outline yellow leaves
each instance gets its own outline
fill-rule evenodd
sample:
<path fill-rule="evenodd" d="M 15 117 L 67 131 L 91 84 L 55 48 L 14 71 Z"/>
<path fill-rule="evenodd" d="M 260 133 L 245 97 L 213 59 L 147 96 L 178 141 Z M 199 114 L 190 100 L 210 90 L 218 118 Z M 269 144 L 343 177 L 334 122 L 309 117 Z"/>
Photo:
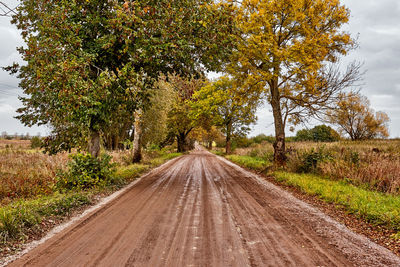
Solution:
<path fill-rule="evenodd" d="M 199 23 L 200 24 L 204 27 L 208 26 L 206 25 L 208 24 L 204 21 L 200 20 Z"/>
<path fill-rule="evenodd" d="M 356 93 L 350 92 L 352 93 L 342 94 L 341 99 L 337 104 L 338 108 L 334 111 L 329 113 L 328 117 L 332 123 L 338 124 L 344 132 L 348 133 L 352 139 L 368 139 L 378 137 L 382 137 L 384 138 L 389 136 L 387 125 L 389 118 L 386 113 L 379 111 L 375 113 L 370 107 L 370 102 L 366 97 Z"/>
<path fill-rule="evenodd" d="M 349 34 L 340 31 L 341 26 L 348 21 L 349 11 L 336 0 L 314 0 L 310 1 L 298 0 L 244 0 L 238 6 L 239 14 L 236 19 L 242 33 L 242 38 L 238 45 L 238 51 L 233 57 L 233 62 L 227 69 L 237 77 L 247 76 L 247 85 L 256 84 L 260 81 L 264 81 L 264 85 L 273 78 L 281 80 L 287 77 L 303 80 L 298 83 L 313 88 L 315 73 L 322 67 L 321 63 L 326 61 L 335 62 L 340 54 L 344 54 L 352 48 L 353 42 Z"/>

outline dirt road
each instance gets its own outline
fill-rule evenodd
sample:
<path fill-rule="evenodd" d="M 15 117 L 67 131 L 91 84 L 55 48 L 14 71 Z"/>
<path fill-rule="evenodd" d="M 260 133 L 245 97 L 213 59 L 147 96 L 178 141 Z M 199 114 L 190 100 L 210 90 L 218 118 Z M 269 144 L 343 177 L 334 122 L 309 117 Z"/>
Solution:
<path fill-rule="evenodd" d="M 296 199 L 286 192 L 227 161 L 198 148 L 192 153 L 173 160 L 155 170 L 144 177 L 134 186 L 105 207 L 93 213 L 34 249 L 10 266 L 227 266 L 400 266 L 400 259 L 385 249 L 349 231 L 343 226 L 306 204 Z"/>

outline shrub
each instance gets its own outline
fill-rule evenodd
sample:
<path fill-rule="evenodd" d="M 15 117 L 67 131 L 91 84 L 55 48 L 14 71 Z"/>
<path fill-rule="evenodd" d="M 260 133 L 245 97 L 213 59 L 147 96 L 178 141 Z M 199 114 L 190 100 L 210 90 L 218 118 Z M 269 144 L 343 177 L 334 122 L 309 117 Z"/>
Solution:
<path fill-rule="evenodd" d="M 273 143 L 274 143 L 275 139 L 275 137 L 273 136 L 268 136 L 264 134 L 260 134 L 256 136 L 251 138 L 251 141 L 257 144 L 260 144 L 264 142 Z"/>
<path fill-rule="evenodd" d="M 34 136 L 33 138 L 32 136 L 31 143 L 31 147 L 32 149 L 39 148 L 42 146 L 42 141 L 40 137 L 36 136 Z"/>
<path fill-rule="evenodd" d="M 298 172 L 306 173 L 315 172 L 317 168 L 319 163 L 326 161 L 332 160 L 333 159 L 331 154 L 322 147 L 321 147 L 316 150 L 312 149 L 308 152 L 306 152 L 301 156 L 303 157 L 302 164 L 299 168 Z"/>
<path fill-rule="evenodd" d="M 232 140 L 232 150 L 235 150 L 237 148 L 243 148 L 248 147 L 252 144 L 252 140 L 250 139 L 245 136 L 241 136 L 237 137 L 234 137 Z"/>
<path fill-rule="evenodd" d="M 332 142 L 340 140 L 340 136 L 335 130 L 328 126 L 324 125 L 319 125 L 309 130 L 305 129 L 303 129 L 298 131 L 295 138 L 298 141 L 305 141 L 324 142 Z"/>
<path fill-rule="evenodd" d="M 62 171 L 57 174 L 57 187 L 61 189 L 72 189 L 76 188 L 81 189 L 85 189 L 92 188 L 96 186 L 103 186 L 112 181 L 115 170 L 115 164 L 111 163 L 111 156 L 104 154 L 100 158 L 96 158 L 88 154 L 83 154 L 79 153 L 71 156 L 72 160 L 68 163 L 68 167 L 66 171 Z"/>

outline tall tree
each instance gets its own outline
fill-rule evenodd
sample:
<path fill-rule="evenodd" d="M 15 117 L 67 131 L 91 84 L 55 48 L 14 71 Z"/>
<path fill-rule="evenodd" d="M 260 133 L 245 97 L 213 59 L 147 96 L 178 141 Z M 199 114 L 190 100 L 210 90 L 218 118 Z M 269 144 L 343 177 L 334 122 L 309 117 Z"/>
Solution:
<path fill-rule="evenodd" d="M 231 139 L 233 135 L 238 135 L 246 133 L 251 129 L 248 126 L 256 121 L 256 117 L 255 114 L 258 102 L 257 97 L 250 94 L 243 94 L 236 88 L 233 80 L 227 77 L 222 77 L 214 81 L 209 83 L 194 94 L 192 104 L 192 117 L 196 120 L 203 117 L 209 118 L 212 123 L 217 126 L 222 127 L 222 130 L 226 137 L 226 153 L 231 154 Z"/>
<path fill-rule="evenodd" d="M 198 73 L 205 69 L 218 70 L 227 57 L 230 44 L 224 36 L 232 31 L 230 11 L 225 4 L 215 4 L 210 0 L 184 0 L 170 1 L 164 0 L 120 1 L 98 0 L 89 1 L 75 0 L 70 1 L 22 0 L 13 21 L 21 31 L 26 46 L 18 49 L 27 64 L 22 66 L 15 65 L 7 69 L 13 72 L 19 72 L 20 84 L 27 96 L 22 98 L 24 107 L 18 110 L 20 120 L 27 125 L 42 124 L 50 124 L 54 127 L 65 124 L 88 128 L 89 140 L 88 150 L 94 156 L 98 156 L 99 152 L 101 135 L 114 122 L 112 121 L 122 104 L 132 117 L 136 110 L 145 108 L 149 102 L 149 89 L 160 74 L 174 71 L 180 73 Z"/>
<path fill-rule="evenodd" d="M 274 158 L 276 166 L 284 165 L 286 161 L 285 150 L 285 125 L 287 121 L 298 122 L 298 112 L 305 110 L 311 111 L 314 115 L 320 107 L 324 106 L 328 99 L 356 80 L 359 68 L 350 68 L 348 72 L 343 75 L 326 75 L 331 63 L 337 62 L 338 58 L 354 47 L 354 43 L 349 34 L 340 30 L 349 19 L 349 10 L 336 0 L 246 0 L 237 2 L 232 0 L 231 3 L 237 3 L 237 12 L 236 21 L 241 30 L 237 52 L 233 55 L 232 63 L 228 70 L 251 91 L 256 90 L 265 93 L 266 99 L 272 108 L 275 127 Z"/>
<path fill-rule="evenodd" d="M 377 138 L 387 138 L 389 135 L 388 126 L 389 118 L 387 114 L 380 111 L 376 112 L 370 108 L 370 103 L 367 97 L 363 96 L 358 93 L 351 92 L 342 95 L 342 99 L 337 102 L 337 108 L 328 113 L 328 120 L 333 124 L 338 125 L 341 131 L 349 136 L 353 140 L 359 140 Z"/>

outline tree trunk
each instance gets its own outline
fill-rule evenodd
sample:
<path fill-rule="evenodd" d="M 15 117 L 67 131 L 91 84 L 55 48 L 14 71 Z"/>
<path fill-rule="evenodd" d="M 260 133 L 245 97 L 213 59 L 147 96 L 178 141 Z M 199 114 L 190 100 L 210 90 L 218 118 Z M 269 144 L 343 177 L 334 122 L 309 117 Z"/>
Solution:
<path fill-rule="evenodd" d="M 141 118 L 142 112 L 143 111 L 139 110 L 134 113 L 134 120 L 135 118 L 134 125 L 134 131 L 133 150 L 133 158 L 132 162 L 135 163 L 140 162 L 142 158 L 141 147 L 142 128 L 141 127 Z"/>
<path fill-rule="evenodd" d="M 94 131 L 93 129 L 90 134 L 89 146 L 88 148 L 89 152 L 92 156 L 97 158 L 99 156 L 100 152 L 100 135 L 99 131 Z"/>
<path fill-rule="evenodd" d="M 117 134 L 113 135 L 112 140 L 112 150 L 118 150 L 119 148 L 119 136 L 120 135 Z"/>
<path fill-rule="evenodd" d="M 180 152 L 185 152 L 186 150 L 186 135 L 183 133 L 179 133 L 177 136 L 177 151 Z"/>
<path fill-rule="evenodd" d="M 278 167 L 285 166 L 286 162 L 285 143 L 285 134 L 281 108 L 280 101 L 280 95 L 278 85 L 278 80 L 276 79 L 271 82 L 271 104 L 273 111 L 274 122 L 275 128 L 275 141 L 273 145 L 274 149 L 274 164 Z"/>
<path fill-rule="evenodd" d="M 226 153 L 227 155 L 231 154 L 232 150 L 231 152 L 231 138 L 232 124 L 230 121 L 227 125 L 226 138 Z"/>
<path fill-rule="evenodd" d="M 208 141 L 208 150 L 212 150 L 212 147 L 213 141 Z"/>

